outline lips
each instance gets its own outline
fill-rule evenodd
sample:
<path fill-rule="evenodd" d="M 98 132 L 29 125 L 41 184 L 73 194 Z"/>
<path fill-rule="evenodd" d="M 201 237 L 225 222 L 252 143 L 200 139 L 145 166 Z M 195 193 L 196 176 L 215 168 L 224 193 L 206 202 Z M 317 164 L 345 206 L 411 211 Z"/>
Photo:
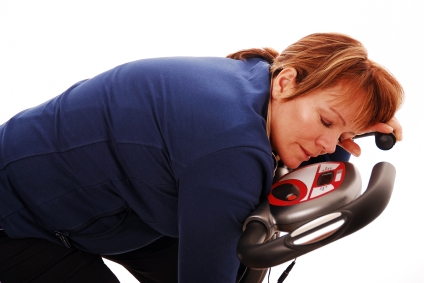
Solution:
<path fill-rule="evenodd" d="M 307 159 L 308 161 L 311 155 L 301 146 L 300 147 L 303 153 L 304 157 L 303 159 L 306 161 Z"/>
<path fill-rule="evenodd" d="M 302 150 L 304 154 L 306 159 L 304 160 L 309 160 L 310 157 L 315 157 L 317 156 L 311 153 L 301 146 L 300 147 Z"/>

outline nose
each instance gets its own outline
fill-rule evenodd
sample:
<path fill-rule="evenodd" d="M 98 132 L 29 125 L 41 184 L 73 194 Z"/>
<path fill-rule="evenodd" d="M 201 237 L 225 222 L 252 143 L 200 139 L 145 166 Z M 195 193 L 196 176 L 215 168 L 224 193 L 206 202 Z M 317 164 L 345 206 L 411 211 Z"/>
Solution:
<path fill-rule="evenodd" d="M 323 153 L 333 153 L 336 149 L 336 147 L 338 143 L 338 137 L 334 137 L 329 135 L 326 136 L 322 135 L 316 140 L 316 144 L 320 147 L 322 148 Z"/>

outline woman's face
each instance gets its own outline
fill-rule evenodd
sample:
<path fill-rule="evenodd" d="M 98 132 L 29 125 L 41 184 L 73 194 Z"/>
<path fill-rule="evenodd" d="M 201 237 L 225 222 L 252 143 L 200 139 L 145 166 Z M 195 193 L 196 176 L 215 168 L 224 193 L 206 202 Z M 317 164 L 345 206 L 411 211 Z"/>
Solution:
<path fill-rule="evenodd" d="M 273 99 L 271 105 L 271 146 L 278 154 L 286 166 L 290 168 L 296 168 L 304 161 L 322 154 L 334 152 L 339 138 L 350 138 L 354 136 L 356 130 L 352 122 L 358 108 L 358 102 L 348 104 L 338 105 L 340 100 L 334 98 L 343 93 L 343 88 L 341 84 L 324 90 L 318 90 L 290 101 L 284 101 L 283 97 L 293 92 L 288 83 L 280 95 L 273 93 Z"/>

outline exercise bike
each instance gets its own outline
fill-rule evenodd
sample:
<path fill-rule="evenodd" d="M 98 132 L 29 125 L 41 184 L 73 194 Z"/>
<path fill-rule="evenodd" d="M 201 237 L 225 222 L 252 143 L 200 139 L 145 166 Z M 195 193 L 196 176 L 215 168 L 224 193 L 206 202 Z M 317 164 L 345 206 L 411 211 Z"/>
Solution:
<path fill-rule="evenodd" d="M 277 282 L 280 283 L 286 278 L 298 257 L 358 231 L 373 221 L 384 211 L 391 197 L 395 179 L 395 169 L 393 165 L 387 162 L 380 162 L 375 165 L 370 176 L 369 184 L 365 192 L 361 194 L 362 181 L 358 169 L 350 162 L 324 162 L 310 165 L 288 172 L 281 168 L 268 196 L 246 219 L 243 226 L 243 233 L 239 240 L 237 247 L 237 254 L 241 264 L 237 283 L 258 283 L 262 282 L 269 268 L 293 260 Z M 396 139 L 393 134 L 369 133 L 358 137 L 374 135 L 377 147 L 383 150 L 388 150 L 394 146 Z M 282 237 L 279 233 L 285 233 Z"/>

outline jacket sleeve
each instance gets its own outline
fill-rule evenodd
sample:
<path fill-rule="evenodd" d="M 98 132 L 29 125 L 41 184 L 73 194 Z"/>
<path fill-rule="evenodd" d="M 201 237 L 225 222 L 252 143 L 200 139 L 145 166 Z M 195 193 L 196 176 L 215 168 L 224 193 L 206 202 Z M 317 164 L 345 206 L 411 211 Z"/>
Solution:
<path fill-rule="evenodd" d="M 179 180 L 179 210 L 179 282 L 206 282 L 235 283 L 236 275 L 240 264 L 236 254 L 236 246 L 242 231 L 242 224 L 248 215 L 268 192 L 271 185 L 272 169 L 272 160 L 271 155 L 257 149 L 245 147 L 224 150 L 208 155 L 185 169 Z"/>

